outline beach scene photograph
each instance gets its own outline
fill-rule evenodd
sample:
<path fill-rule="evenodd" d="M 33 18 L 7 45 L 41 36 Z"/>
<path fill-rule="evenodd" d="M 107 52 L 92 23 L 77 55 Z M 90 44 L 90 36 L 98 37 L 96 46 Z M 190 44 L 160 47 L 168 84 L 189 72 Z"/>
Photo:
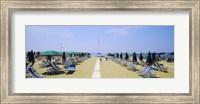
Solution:
<path fill-rule="evenodd" d="M 25 78 L 92 78 L 96 79 L 103 78 L 174 78 L 174 26 L 166 26 L 168 25 L 160 26 L 155 25 L 150 26 L 146 25 L 26 25 L 25 30 L 26 41 L 25 45 L 25 57 L 26 61 L 25 66 Z"/>

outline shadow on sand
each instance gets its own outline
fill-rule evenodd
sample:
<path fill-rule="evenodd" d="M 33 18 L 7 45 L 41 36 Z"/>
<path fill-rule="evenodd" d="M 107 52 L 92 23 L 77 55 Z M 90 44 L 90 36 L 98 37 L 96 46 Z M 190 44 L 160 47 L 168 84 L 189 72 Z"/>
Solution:
<path fill-rule="evenodd" d="M 75 71 L 69 71 L 65 74 L 69 75 L 73 74 Z"/>
<path fill-rule="evenodd" d="M 136 72 L 140 70 L 138 69 L 127 69 L 130 71 Z"/>
<path fill-rule="evenodd" d="M 43 75 L 58 75 L 66 73 L 63 71 L 59 71 L 57 72 L 52 73 L 50 72 L 45 72 L 41 74 Z"/>

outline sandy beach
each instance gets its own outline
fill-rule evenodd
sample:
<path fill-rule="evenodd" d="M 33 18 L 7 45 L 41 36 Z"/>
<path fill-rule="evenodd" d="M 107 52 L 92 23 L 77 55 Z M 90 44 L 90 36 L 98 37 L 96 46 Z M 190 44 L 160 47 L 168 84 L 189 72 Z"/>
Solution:
<path fill-rule="evenodd" d="M 94 57 L 94 56 L 92 57 L 87 59 L 77 65 L 76 66 L 75 72 L 71 73 L 69 73 L 67 72 L 61 62 L 60 64 L 56 65 L 58 66 L 62 69 L 60 71 L 54 74 L 47 74 L 47 71 L 48 67 L 42 68 L 38 65 L 43 61 L 41 60 L 36 60 L 36 62 L 33 67 L 36 71 L 39 74 L 43 76 L 45 77 L 43 78 L 92 78 L 92 77 L 94 73 L 96 61 L 99 60 L 99 57 Z M 107 62 L 105 58 L 102 58 L 102 61 L 99 62 L 100 71 L 97 73 L 100 74 L 100 78 L 140 78 L 142 77 L 137 75 L 136 72 L 137 71 L 129 70 L 125 67 L 118 64 L 112 60 L 107 60 Z M 166 72 L 156 71 L 156 77 L 159 78 L 173 78 L 174 76 L 174 63 L 170 62 L 162 61 L 159 62 L 163 64 L 168 68 L 168 72 Z M 144 69 L 142 68 L 145 68 L 140 65 L 136 65 L 136 69 L 139 70 Z M 128 65 L 132 63 L 130 62 L 128 62 Z"/>

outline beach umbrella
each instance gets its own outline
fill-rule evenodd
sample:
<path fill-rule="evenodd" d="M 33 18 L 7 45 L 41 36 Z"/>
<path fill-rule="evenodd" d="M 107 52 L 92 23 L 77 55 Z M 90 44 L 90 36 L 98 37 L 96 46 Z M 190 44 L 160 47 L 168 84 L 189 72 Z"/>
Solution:
<path fill-rule="evenodd" d="M 143 60 L 143 56 L 141 52 L 140 54 L 139 59 L 141 62 Z"/>
<path fill-rule="evenodd" d="M 155 51 L 152 55 L 152 61 L 155 62 L 156 60 L 156 55 Z"/>
<path fill-rule="evenodd" d="M 136 53 L 134 51 L 132 61 L 134 62 L 138 62 L 137 61 Z"/>
<path fill-rule="evenodd" d="M 120 57 L 121 60 L 123 57 L 121 52 Z"/>
<path fill-rule="evenodd" d="M 27 56 L 29 59 L 30 53 L 30 52 L 28 51 Z"/>
<path fill-rule="evenodd" d="M 119 53 L 117 53 L 117 58 L 119 58 Z"/>
<path fill-rule="evenodd" d="M 152 65 L 152 62 L 150 50 L 148 54 L 147 61 L 146 62 L 151 65 Z"/>
<path fill-rule="evenodd" d="M 70 54 L 70 57 L 72 57 L 72 54 Z"/>
<path fill-rule="evenodd" d="M 64 62 L 66 59 L 65 52 L 63 52 L 62 59 Z"/>
<path fill-rule="evenodd" d="M 50 51 L 41 52 L 40 55 L 47 56 L 61 56 L 62 54 L 61 53 L 57 51 L 49 50 Z"/>
<path fill-rule="evenodd" d="M 125 60 L 128 60 L 129 58 L 129 56 L 127 52 L 126 52 L 125 56 Z"/>
<path fill-rule="evenodd" d="M 37 57 L 39 57 L 40 53 L 39 51 L 37 54 Z"/>
<path fill-rule="evenodd" d="M 32 64 L 30 67 L 32 67 L 33 66 L 35 62 L 33 50 L 31 50 L 31 53 L 30 51 L 28 61 L 33 63 Z"/>
<path fill-rule="evenodd" d="M 34 54 L 32 50 L 31 51 L 29 54 L 29 59 L 28 60 L 29 62 L 33 62 L 35 59 L 34 58 Z"/>

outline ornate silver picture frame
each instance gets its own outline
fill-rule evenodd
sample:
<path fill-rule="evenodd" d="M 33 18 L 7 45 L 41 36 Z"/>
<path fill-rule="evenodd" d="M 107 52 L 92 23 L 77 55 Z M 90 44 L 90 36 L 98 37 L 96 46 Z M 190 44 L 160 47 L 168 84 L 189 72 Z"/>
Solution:
<path fill-rule="evenodd" d="M 0 20 L 1 18 L 0 26 L 1 30 L 0 31 L 0 49 L 1 47 L 0 56 L 0 77 L 1 85 L 0 94 L 1 98 L 0 101 L 2 104 L 15 103 L 52 103 L 115 103 L 199 103 L 200 94 L 199 85 L 199 75 L 200 61 L 199 36 L 200 36 L 199 32 L 200 24 L 199 26 L 200 15 L 200 1 L 198 0 L 143 0 L 139 1 L 129 0 L 122 1 L 122 0 L 85 0 L 82 1 L 78 0 L 24 0 L 0 0 L 1 4 L 0 9 Z M 66 10 L 75 11 L 86 11 L 84 10 L 93 11 L 102 11 L 106 10 L 115 11 L 129 11 L 133 10 L 138 11 L 142 10 L 149 11 L 190 11 L 189 24 L 189 74 L 189 93 L 126 93 L 70 93 L 29 93 L 23 94 L 25 93 L 18 94 L 12 93 L 11 88 L 14 86 L 11 86 L 11 66 L 10 62 L 12 58 L 11 51 L 12 51 L 11 40 L 11 14 L 15 11 L 41 11 L 39 10 L 52 11 L 68 11 Z"/>

